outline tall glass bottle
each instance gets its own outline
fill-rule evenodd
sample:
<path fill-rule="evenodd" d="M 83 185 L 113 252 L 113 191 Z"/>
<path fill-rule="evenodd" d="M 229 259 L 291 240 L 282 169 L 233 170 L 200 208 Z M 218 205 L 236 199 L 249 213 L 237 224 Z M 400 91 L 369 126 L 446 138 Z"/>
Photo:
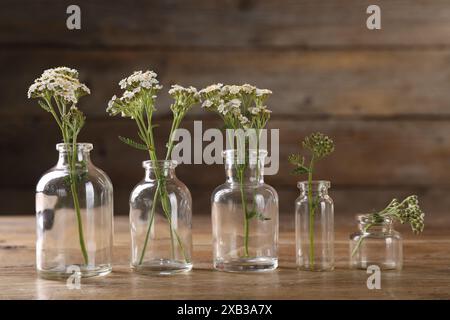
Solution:
<path fill-rule="evenodd" d="M 295 217 L 296 223 L 296 257 L 298 268 L 302 270 L 319 271 L 330 271 L 334 269 L 334 211 L 333 202 L 328 193 L 330 185 L 330 181 L 312 181 L 310 189 L 308 181 L 304 181 L 297 184 L 300 190 L 300 195 L 296 202 L 296 213 Z"/>
<path fill-rule="evenodd" d="M 192 201 L 190 191 L 175 175 L 176 161 L 166 160 L 168 161 L 146 161 L 142 163 L 145 170 L 145 177 L 133 190 L 130 197 L 130 221 L 132 248 L 131 266 L 136 272 L 144 274 L 170 274 L 188 271 L 192 269 L 192 261 L 191 257 L 192 247 Z"/>
<path fill-rule="evenodd" d="M 250 150 L 244 160 L 239 158 L 236 150 L 227 150 L 223 153 L 225 160 L 226 182 L 215 189 L 212 195 L 212 219 L 214 268 L 223 271 L 237 272 L 250 271 L 265 271 L 277 268 L 278 262 L 277 250 L 278 242 L 278 196 L 274 188 L 264 183 L 264 164 L 267 151 Z"/>
<path fill-rule="evenodd" d="M 59 158 L 57 164 L 40 178 L 36 188 L 36 229 L 37 233 L 36 250 L 36 265 L 38 274 L 42 277 L 51 279 L 66 278 L 75 272 L 82 277 L 105 275 L 111 271 L 113 239 L 113 188 L 110 180 L 104 172 L 93 165 L 90 159 L 90 152 L 93 147 L 90 143 L 77 143 L 74 149 L 72 145 L 60 143 L 56 147 L 59 152 Z"/>

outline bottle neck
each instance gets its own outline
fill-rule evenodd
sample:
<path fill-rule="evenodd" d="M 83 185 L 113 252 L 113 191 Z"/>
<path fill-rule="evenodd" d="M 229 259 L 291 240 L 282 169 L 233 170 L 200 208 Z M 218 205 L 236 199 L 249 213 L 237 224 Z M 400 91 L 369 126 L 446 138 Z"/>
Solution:
<path fill-rule="evenodd" d="M 226 182 L 230 184 L 260 184 L 264 183 L 263 166 L 240 164 L 225 164 Z"/>
<path fill-rule="evenodd" d="M 244 184 L 248 185 L 255 184 L 264 184 L 264 165 L 267 152 L 261 150 L 258 156 L 256 152 L 251 151 L 241 157 L 236 155 L 235 150 L 224 150 L 226 183 L 233 184 Z"/>
<path fill-rule="evenodd" d="M 145 170 L 145 181 L 155 181 L 163 179 L 165 181 L 177 178 L 176 177 L 175 170 L 176 165 L 177 165 L 175 161 L 170 160 L 164 161 L 153 161 L 149 160 L 143 162 L 143 167 Z"/>
<path fill-rule="evenodd" d="M 91 163 L 90 156 L 90 151 L 93 149 L 92 144 L 84 143 L 77 143 L 74 148 L 72 144 L 68 144 L 60 143 L 62 144 L 57 144 L 56 148 L 59 152 L 58 162 L 56 166 L 62 168 L 66 168 L 75 165 L 75 167 L 81 167 L 85 168 Z"/>
<path fill-rule="evenodd" d="M 328 190 L 330 186 L 331 185 L 329 181 L 324 181 L 322 180 L 316 181 L 312 180 L 310 184 L 308 181 L 304 181 L 298 182 L 298 187 L 300 191 L 301 196 L 308 196 L 308 194 L 310 194 L 314 197 L 323 197 L 328 195 Z"/>
<path fill-rule="evenodd" d="M 372 233 L 376 233 L 378 232 L 383 233 L 387 233 L 392 231 L 393 229 L 393 222 L 391 219 L 387 218 L 377 219 L 375 222 L 374 219 L 368 214 L 364 214 L 366 215 L 361 215 L 357 216 L 358 223 L 358 227 L 361 232 L 368 233 L 368 232 Z"/>

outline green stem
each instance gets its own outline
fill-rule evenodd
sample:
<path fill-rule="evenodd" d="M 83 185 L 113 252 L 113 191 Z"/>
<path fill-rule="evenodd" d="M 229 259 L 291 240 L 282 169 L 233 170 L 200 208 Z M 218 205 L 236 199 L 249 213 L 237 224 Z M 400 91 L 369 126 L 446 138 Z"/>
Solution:
<path fill-rule="evenodd" d="M 68 152 L 68 157 L 70 169 L 70 179 L 71 191 L 75 209 L 76 213 L 78 227 L 79 239 L 81 249 L 84 260 L 86 265 L 90 264 L 89 263 L 87 251 L 85 243 L 84 236 L 82 221 L 80 206 L 78 196 L 77 189 L 77 185 L 76 178 L 77 180 L 76 169 L 76 137 L 73 137 L 72 144 L 72 148 L 71 152 Z"/>
<path fill-rule="evenodd" d="M 186 262 L 188 262 L 188 258 L 187 260 L 185 250 L 176 231 L 174 229 L 172 225 L 171 212 L 170 207 L 171 209 L 170 203 L 166 189 L 162 180 L 163 185 L 163 189 L 162 187 L 160 191 L 161 193 L 161 199 L 163 206 L 164 211 L 169 224 L 169 230 L 171 241 L 172 258 L 175 258 L 175 251 L 174 240 L 173 235 L 175 234 L 178 243 L 181 248 L 184 257 Z M 165 160 L 169 160 L 173 147 L 173 136 L 174 132 L 178 127 L 181 120 L 181 116 L 175 116 L 174 120 L 172 123 L 169 135 L 168 146 L 166 155 Z"/>
<path fill-rule="evenodd" d="M 157 187 L 152 204 L 151 215 L 150 213 L 149 224 L 147 230 L 143 248 L 141 252 L 139 263 L 140 264 L 142 264 L 144 258 L 148 243 L 150 233 L 154 218 L 156 203 L 159 192 L 160 185 L 158 183 Z"/>
<path fill-rule="evenodd" d="M 67 155 L 69 167 L 69 180 L 74 207 L 76 214 L 80 246 L 85 264 L 89 265 L 88 255 L 85 243 L 84 236 L 81 213 L 77 190 L 76 157 L 76 145 L 78 132 L 74 132 L 71 138 L 72 141 L 70 143 L 70 136 L 67 125 L 63 117 L 66 113 L 66 105 L 54 97 L 60 116 L 59 118 L 51 102 L 51 97 L 48 96 L 43 98 L 45 102 L 49 107 L 49 111 L 52 115 L 61 131 L 63 140 L 66 146 L 70 145 L 72 150 L 68 150 Z"/>
<path fill-rule="evenodd" d="M 163 174 L 160 179 L 158 181 L 158 185 L 161 185 L 160 192 L 162 208 L 168 222 L 169 231 L 171 243 L 171 256 L 173 260 L 175 257 L 175 250 L 174 239 L 173 234 L 176 233 L 172 225 L 171 214 L 171 206 L 168 197 L 167 188 L 166 190 Z"/>
<path fill-rule="evenodd" d="M 352 258 L 356 253 L 360 247 L 362 242 L 364 239 L 363 235 L 362 237 L 361 235 L 357 243 L 353 249 L 351 255 Z M 363 232 L 364 233 L 368 232 L 366 231 L 374 224 L 368 224 L 368 225 L 364 227 Z"/>
<path fill-rule="evenodd" d="M 313 205 L 312 184 L 312 180 L 314 161 L 314 157 L 312 157 L 310 165 L 308 175 L 308 196 L 309 218 L 309 228 L 310 246 L 309 255 L 310 265 L 310 269 L 313 270 L 314 268 L 314 261 L 315 257 L 314 252 L 314 229 L 315 209 Z"/>
<path fill-rule="evenodd" d="M 248 212 L 246 198 L 244 188 L 243 179 L 245 167 L 245 165 L 238 165 L 237 169 L 237 174 L 239 182 L 240 193 L 241 197 L 241 201 L 244 214 L 244 256 L 247 257 L 249 256 L 249 247 L 248 249 L 249 241 L 249 225 Z"/>
<path fill-rule="evenodd" d="M 82 253 L 85 263 L 87 266 L 89 263 L 87 251 L 85 244 L 84 237 L 80 207 L 78 198 L 77 193 L 77 187 L 75 181 L 73 184 L 71 181 L 71 190 L 77 217 L 78 230 L 79 234 L 79 240 Z M 74 177 L 70 179 L 72 180 Z"/>
<path fill-rule="evenodd" d="M 63 138 L 63 140 L 66 144 L 68 140 L 63 124 L 62 123 L 62 122 L 57 115 L 54 109 L 52 103 L 51 105 L 51 100 L 44 98 L 44 100 L 47 104 L 49 108 L 50 112 L 54 118 L 58 125 L 58 127 L 60 128 Z"/>
<path fill-rule="evenodd" d="M 160 172 L 160 168 L 156 165 L 155 172 L 157 183 L 157 188 L 153 200 L 149 223 L 147 230 L 143 248 L 140 258 L 139 264 L 142 264 L 144 259 L 146 250 L 148 243 L 152 225 L 153 224 L 158 197 L 159 195 L 164 214 L 168 222 L 171 241 L 172 258 L 175 258 L 175 247 L 174 234 L 178 244 L 180 247 L 183 255 L 186 262 L 189 262 L 185 249 L 178 234 L 172 225 L 170 203 L 163 179 L 164 174 Z M 147 137 L 148 141 L 145 141 L 149 149 L 150 160 L 157 161 L 156 154 L 153 147 L 154 145 L 154 141 L 151 123 L 151 115 L 147 113 L 148 131 L 144 130 L 145 125 L 141 119 L 136 119 L 138 126 L 141 131 L 141 136 L 144 131 L 144 137 Z M 173 149 L 173 143 L 172 138 L 175 131 L 181 121 L 182 116 L 177 116 L 173 121 L 169 136 L 168 149 L 165 159 L 168 160 Z"/>

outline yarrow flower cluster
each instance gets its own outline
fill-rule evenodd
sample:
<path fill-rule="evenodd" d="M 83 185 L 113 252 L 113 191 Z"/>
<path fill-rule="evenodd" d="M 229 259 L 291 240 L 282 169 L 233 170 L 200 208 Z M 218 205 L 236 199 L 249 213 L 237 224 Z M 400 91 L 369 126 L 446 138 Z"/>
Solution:
<path fill-rule="evenodd" d="M 159 90 L 163 87 L 159 85 L 159 81 L 155 78 L 157 78 L 157 74 L 155 72 L 147 70 L 146 72 L 139 71 L 135 71 L 133 74 L 126 78 L 122 79 L 119 83 L 121 89 L 131 90 L 135 88 L 140 87 L 147 89 L 151 89 L 153 87 L 158 87 Z"/>
<path fill-rule="evenodd" d="M 217 112 L 223 119 L 227 128 L 236 129 L 242 128 L 245 129 L 262 129 L 267 123 L 270 117 L 271 111 L 263 104 L 272 93 L 269 89 L 259 89 L 249 84 L 239 85 L 225 85 L 218 83 L 209 86 L 201 90 L 200 94 L 203 102 L 202 107 L 208 110 Z"/>
<path fill-rule="evenodd" d="M 389 205 L 383 210 L 379 212 L 375 213 L 371 215 L 371 220 L 375 222 L 382 222 L 385 218 L 389 218 L 393 220 L 397 220 L 402 224 L 406 223 L 410 223 L 413 232 L 417 234 L 423 231 L 424 227 L 424 219 L 425 215 L 419 206 L 418 196 L 412 195 L 400 202 L 396 199 L 393 199 Z"/>
<path fill-rule="evenodd" d="M 162 87 L 157 79 L 156 80 L 157 74 L 152 71 L 141 72 L 143 71 L 135 71 L 133 74 L 126 78 L 122 79 L 119 83 L 120 88 L 124 90 L 122 95 L 119 99 L 115 94 L 108 103 L 107 112 L 111 115 L 115 115 L 120 114 L 124 117 L 128 117 L 135 119 L 137 115 L 146 109 L 150 111 L 154 111 L 154 100 L 156 99 L 158 91 L 162 89 Z"/>
<path fill-rule="evenodd" d="M 80 97 L 91 93 L 89 88 L 78 80 L 79 75 L 77 70 L 66 67 L 58 67 L 45 70 L 40 77 L 35 80 L 33 84 L 29 87 L 28 94 L 28 98 L 35 98 L 39 99 L 38 103 L 44 110 L 51 113 L 59 126 L 65 143 L 70 143 L 76 140 L 77 136 L 84 125 L 85 121 L 84 115 L 76 106 Z"/>
<path fill-rule="evenodd" d="M 319 132 L 312 134 L 304 139 L 303 144 L 302 142 L 303 147 L 311 151 L 313 155 L 316 159 L 320 159 L 328 155 L 334 151 L 334 144 L 332 139 L 325 135 Z"/>
<path fill-rule="evenodd" d="M 85 95 L 90 94 L 90 90 L 86 85 L 79 82 L 78 77 L 78 72 L 77 70 L 64 67 L 59 67 L 50 69 L 44 71 L 40 77 L 35 80 L 33 84 L 29 87 L 28 94 L 28 98 L 42 98 L 48 100 L 52 97 L 59 100 L 63 103 L 75 105 L 80 97 Z"/>
<path fill-rule="evenodd" d="M 106 110 L 111 116 L 120 115 L 123 117 L 128 117 L 135 120 L 138 127 L 139 138 L 143 143 L 136 142 L 129 138 L 119 137 L 121 141 L 135 148 L 148 151 L 151 159 L 156 161 L 157 157 L 155 150 L 153 132 L 155 126 L 152 122 L 153 112 L 156 111 L 155 102 L 158 93 L 162 88 L 157 78 L 157 74 L 153 71 L 148 70 L 146 71 L 136 71 L 132 74 L 119 82 L 119 87 L 124 90 L 119 99 L 115 94 L 111 99 Z M 167 157 L 170 157 L 173 146 L 172 136 L 185 115 L 195 104 L 200 102 L 200 96 L 196 88 L 192 87 L 184 87 L 174 84 L 169 91 L 174 100 L 170 107 L 174 117 L 171 131 L 169 135 L 169 140 L 167 144 Z"/>
<path fill-rule="evenodd" d="M 200 102 L 200 95 L 195 87 L 190 86 L 186 88 L 176 84 L 171 87 L 168 93 L 173 97 L 175 101 L 170 107 L 175 116 L 182 115 L 186 114 L 192 106 Z"/>

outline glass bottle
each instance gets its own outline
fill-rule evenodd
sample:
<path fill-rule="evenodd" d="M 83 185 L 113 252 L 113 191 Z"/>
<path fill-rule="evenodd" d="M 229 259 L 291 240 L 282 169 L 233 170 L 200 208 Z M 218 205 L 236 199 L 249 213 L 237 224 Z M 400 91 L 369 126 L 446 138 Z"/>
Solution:
<path fill-rule="evenodd" d="M 264 164 L 267 151 L 262 150 L 258 152 L 254 150 L 247 151 L 248 155 L 247 160 L 241 161 L 237 154 L 236 150 L 225 150 L 223 154 L 225 161 L 226 182 L 216 188 L 212 195 L 213 264 L 215 269 L 223 271 L 235 272 L 256 271 L 264 271 L 276 269 L 278 264 L 277 250 L 278 242 L 278 196 L 274 188 L 264 183 Z"/>
<path fill-rule="evenodd" d="M 350 267 L 354 269 L 362 269 L 366 270 L 370 265 L 376 265 L 382 270 L 401 270 L 403 261 L 402 248 L 402 239 L 400 233 L 393 229 L 393 223 L 391 219 L 386 217 L 379 221 L 373 221 L 370 214 L 357 215 L 359 230 L 350 235 Z"/>
<path fill-rule="evenodd" d="M 176 176 L 175 169 L 177 162 L 168 160 L 166 161 L 146 161 L 142 163 L 145 170 L 145 178 L 133 190 L 130 197 L 130 221 L 132 248 L 131 266 L 134 271 L 144 274 L 170 274 L 188 271 L 192 269 L 191 255 L 192 249 L 192 201 L 190 191 Z"/>
<path fill-rule="evenodd" d="M 112 270 L 113 224 L 113 189 L 111 181 L 105 173 L 93 165 L 90 159 L 90 152 L 93 148 L 93 144 L 85 143 L 77 143 L 74 149 L 71 144 L 60 143 L 55 146 L 59 153 L 59 158 L 57 164 L 40 178 L 36 188 L 36 228 L 37 232 L 36 251 L 36 265 L 39 276 L 50 279 L 67 278 L 75 272 L 81 277 L 90 277 L 108 274 Z"/>
<path fill-rule="evenodd" d="M 334 269 L 334 208 L 332 198 L 327 194 L 330 187 L 330 181 L 312 181 L 310 189 L 308 181 L 298 182 L 300 194 L 296 201 L 296 213 L 295 218 L 296 228 L 296 260 L 298 268 L 302 270 L 319 271 L 330 271 Z M 312 213 L 310 208 L 313 208 Z"/>

